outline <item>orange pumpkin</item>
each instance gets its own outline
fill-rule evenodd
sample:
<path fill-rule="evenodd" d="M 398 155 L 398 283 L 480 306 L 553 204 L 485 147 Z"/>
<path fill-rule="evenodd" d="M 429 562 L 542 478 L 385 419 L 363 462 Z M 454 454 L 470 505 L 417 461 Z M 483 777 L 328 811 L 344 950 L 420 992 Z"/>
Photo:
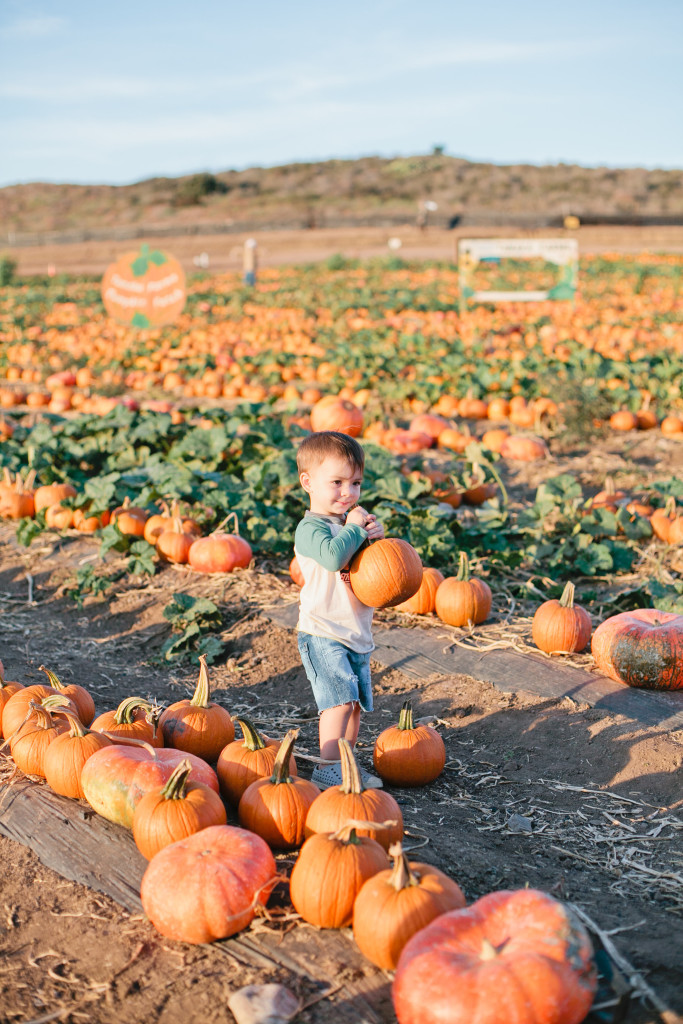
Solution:
<path fill-rule="evenodd" d="M 646 608 L 618 614 L 607 619 L 598 626 L 594 633 L 591 648 L 597 667 L 606 675 L 615 680 L 637 688 L 654 689 L 683 689 L 683 615 Z"/>
<path fill-rule="evenodd" d="M 206 656 L 202 654 L 199 658 L 200 670 L 195 692 L 192 698 L 172 703 L 161 715 L 159 725 L 166 746 L 190 752 L 210 762 L 215 762 L 224 747 L 234 739 L 235 731 L 231 716 L 225 708 L 211 701 Z"/>
<path fill-rule="evenodd" d="M 417 592 L 406 601 L 394 606 L 398 612 L 399 611 L 415 614 L 430 614 L 434 612 L 437 587 L 444 581 L 444 576 L 438 569 L 424 566 L 421 584 Z"/>
<path fill-rule="evenodd" d="M 311 428 L 313 432 L 328 431 L 335 431 L 356 437 L 361 434 L 363 426 L 363 412 L 350 400 L 331 395 L 322 398 L 314 405 L 311 411 Z"/>
<path fill-rule="evenodd" d="M 129 252 L 121 256 L 106 269 L 101 286 L 103 302 L 109 316 L 132 326 L 144 328 L 174 323 L 185 305 L 185 276 L 182 266 L 175 258 L 158 250 L 150 250 L 149 245 L 143 244 L 139 251 Z"/>
<path fill-rule="evenodd" d="M 433 781 L 442 773 L 446 759 L 444 740 L 435 729 L 428 725 L 414 725 L 411 701 L 405 701 L 401 710 L 398 724 L 382 731 L 375 741 L 373 756 L 374 767 L 382 779 L 392 785 L 404 787 L 421 786 Z"/>
<path fill-rule="evenodd" d="M 492 603 L 492 595 L 488 584 L 476 578 L 470 578 L 469 561 L 465 553 L 461 551 L 459 570 L 456 577 L 448 577 L 438 586 L 435 602 L 435 610 L 438 617 L 450 625 L 461 627 L 467 626 L 471 623 L 478 624 L 485 621 L 491 611 Z"/>
<path fill-rule="evenodd" d="M 83 725 L 81 721 L 65 709 L 58 713 L 65 717 L 69 726 L 69 730 L 58 735 L 48 746 L 44 759 L 44 772 L 47 783 L 57 794 L 76 799 L 85 797 L 81 782 L 81 774 L 85 762 L 98 750 L 111 745 L 112 741 L 102 733 L 94 732 Z"/>
<path fill-rule="evenodd" d="M 420 557 L 412 546 L 405 541 L 395 538 L 378 540 L 359 550 L 351 561 L 350 568 L 350 585 L 357 598 L 364 604 L 370 607 L 381 608 L 394 606 L 406 600 L 418 591 L 422 582 L 423 569 Z"/>
<path fill-rule="evenodd" d="M 116 709 L 101 713 L 91 724 L 92 730 L 108 734 L 113 742 L 117 742 L 117 736 L 122 740 L 133 739 L 142 741 L 156 747 L 163 747 L 163 737 L 155 717 L 155 708 L 151 703 L 139 697 L 134 697 L 125 698 Z"/>
<path fill-rule="evenodd" d="M 45 672 L 50 687 L 70 700 L 75 705 L 80 721 L 86 726 L 90 726 L 95 716 L 95 703 L 88 690 L 77 684 L 62 684 L 56 674 L 41 665 L 40 670 Z"/>
<path fill-rule="evenodd" d="M 503 458 L 519 461 L 533 461 L 548 457 L 549 453 L 547 445 L 541 438 L 533 436 L 511 435 L 502 441 L 499 451 Z"/>
<path fill-rule="evenodd" d="M 559 600 L 553 599 L 545 602 L 537 608 L 532 621 L 532 640 L 539 649 L 549 654 L 582 652 L 590 640 L 592 629 L 591 619 L 587 611 L 580 606 L 574 604 L 574 583 L 568 581 Z"/>
<path fill-rule="evenodd" d="M 68 483 L 52 483 L 54 484 L 44 485 L 37 488 L 34 495 L 34 504 L 36 513 L 53 505 L 57 505 L 64 500 L 70 497 L 75 497 L 77 494 L 75 487 Z"/>
<path fill-rule="evenodd" d="M 237 719 L 242 729 L 243 739 L 230 742 L 223 749 L 218 758 L 216 769 L 223 797 L 231 803 L 237 806 L 245 790 L 258 779 L 272 776 L 276 757 L 281 742 L 262 735 L 248 718 L 243 716 Z M 289 776 L 298 774 L 295 759 L 291 756 L 288 771 Z"/>
<path fill-rule="evenodd" d="M 251 562 L 253 555 L 252 549 L 248 542 L 239 535 L 239 526 L 236 514 L 231 512 L 228 517 L 217 530 L 205 537 L 196 540 L 191 549 L 188 559 L 190 566 L 198 572 L 209 573 L 219 572 L 223 573 L 230 572 L 237 568 L 247 568 Z M 222 528 L 232 516 L 234 525 L 234 533 L 225 533 Z"/>
<path fill-rule="evenodd" d="M 303 575 L 296 556 L 290 561 L 289 571 L 291 579 L 297 586 L 302 587 L 305 582 Z"/>

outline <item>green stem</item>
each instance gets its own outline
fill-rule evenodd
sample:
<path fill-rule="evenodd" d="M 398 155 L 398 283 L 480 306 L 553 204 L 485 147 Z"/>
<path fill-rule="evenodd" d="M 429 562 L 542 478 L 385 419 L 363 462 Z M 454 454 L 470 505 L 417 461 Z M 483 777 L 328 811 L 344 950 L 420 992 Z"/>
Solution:
<path fill-rule="evenodd" d="M 244 746 L 249 750 L 253 751 L 266 748 L 266 744 L 262 736 L 250 720 L 243 715 L 235 720 L 240 724 L 242 729 Z"/>
<path fill-rule="evenodd" d="M 189 703 L 193 706 L 207 708 L 210 706 L 210 691 L 206 655 L 203 654 L 199 656 L 200 670 L 198 682 L 193 696 Z"/>
<path fill-rule="evenodd" d="M 359 794 L 364 791 L 358 766 L 353 753 L 351 745 L 344 737 L 338 740 L 341 762 L 342 780 L 341 791 L 345 793 L 350 793 Z"/>
<path fill-rule="evenodd" d="M 153 712 L 153 706 L 147 701 L 140 697 L 135 696 L 127 698 L 119 705 L 115 714 L 115 721 L 117 725 L 126 724 L 132 724 L 134 720 L 134 713 L 136 709 L 141 708 L 145 710 L 148 714 Z"/>
<path fill-rule="evenodd" d="M 186 785 L 188 777 L 192 769 L 192 765 L 188 758 L 184 758 L 175 768 L 161 791 L 161 797 L 166 800 L 184 799 L 186 794 Z"/>
<path fill-rule="evenodd" d="M 459 581 L 468 581 L 470 577 L 470 573 L 469 560 L 466 552 L 462 551 L 461 550 L 459 558 L 459 569 L 456 578 Z"/>
<path fill-rule="evenodd" d="M 282 741 L 277 754 L 270 782 L 275 785 L 292 782 L 289 773 L 289 763 L 292 753 L 295 741 L 299 733 L 299 729 L 291 729 L 287 733 Z"/>
<path fill-rule="evenodd" d="M 413 712 L 411 702 L 407 700 L 403 705 L 400 713 L 399 722 L 397 727 L 401 730 L 410 730 L 414 729 Z"/>

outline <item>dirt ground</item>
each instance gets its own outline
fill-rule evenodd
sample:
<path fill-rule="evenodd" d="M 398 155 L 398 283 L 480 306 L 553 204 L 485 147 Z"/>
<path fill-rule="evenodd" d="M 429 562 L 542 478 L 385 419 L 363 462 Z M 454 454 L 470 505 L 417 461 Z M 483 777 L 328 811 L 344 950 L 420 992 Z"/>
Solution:
<path fill-rule="evenodd" d="M 613 942 L 632 967 L 671 1009 L 683 1013 L 683 976 L 677 942 L 664 939 L 677 933 L 683 901 L 683 800 L 680 793 L 683 733 L 668 734 L 577 703 L 506 693 L 459 673 L 455 650 L 452 674 L 419 681 L 374 664 L 375 711 L 363 719 L 358 749 L 359 761 L 370 769 L 373 737 L 396 718 L 402 702 L 410 696 L 418 715 L 437 716 L 449 756 L 444 774 L 426 789 L 394 791 L 402 807 L 414 859 L 430 861 L 456 878 L 470 901 L 497 888 L 536 887 L 577 904 Z M 0 527 L 0 610 L 3 638 L 0 653 L 8 676 L 26 683 L 42 681 L 41 663 L 53 668 L 64 682 L 78 682 L 91 688 L 99 711 L 116 706 L 123 697 L 138 693 L 166 704 L 192 691 L 197 669 L 154 662 L 170 628 L 161 613 L 175 591 L 204 594 L 222 610 L 227 656 L 209 670 L 215 698 L 233 713 L 249 713 L 266 732 L 281 736 L 293 720 L 302 723 L 298 750 L 316 754 L 315 708 L 298 656 L 294 633 L 274 626 L 261 612 L 270 603 L 297 598 L 290 580 L 267 565 L 221 577 L 200 577 L 183 568 L 166 567 L 152 579 L 123 580 L 103 597 L 89 597 L 80 610 L 62 588 L 78 567 L 97 557 L 96 540 L 45 534 L 27 550 L 16 548 L 11 526 Z M 280 981 L 314 1003 L 296 1018 L 308 1024 L 338 1020 L 343 990 L 321 999 L 286 970 L 258 971 L 243 967 L 214 947 L 194 947 L 164 940 L 143 917 L 129 914 L 107 897 L 57 876 L 27 848 L 0 837 L 0 1022 L 134 1022 L 231 1021 L 226 999 L 245 983 Z M 330 979 L 362 974 L 377 978 L 376 1020 L 393 1022 L 388 978 L 363 959 L 349 940 L 347 963 L 329 963 Z M 624 1020 L 631 1024 L 659 1021 L 652 1008 L 634 998 Z M 315 958 L 320 955 L 315 931 L 297 926 Z M 312 765 L 303 759 L 300 773 L 309 774 Z"/>
<path fill-rule="evenodd" d="M 266 231 L 257 233 L 259 265 L 265 267 L 321 261 L 338 252 L 349 258 L 368 258 L 389 255 L 388 240 L 393 237 L 400 238 L 402 244 L 398 254 L 408 260 L 455 260 L 458 237 L 576 237 L 580 252 L 683 252 L 683 227 L 625 227 L 609 226 L 583 227 L 571 233 L 562 229 L 524 230 L 504 227 L 473 227 L 451 230 L 430 227 L 421 232 L 412 223 L 398 228 L 355 228 Z M 125 252 L 135 249 L 141 240 L 125 242 L 112 240 L 69 244 L 6 248 L 4 252 L 17 260 L 19 275 L 45 274 L 50 264 L 59 273 L 102 274 L 109 264 Z M 193 260 L 202 253 L 208 253 L 211 272 L 241 271 L 245 234 L 206 235 L 197 234 L 158 239 L 158 244 L 177 258 L 189 273 L 197 270 Z"/>

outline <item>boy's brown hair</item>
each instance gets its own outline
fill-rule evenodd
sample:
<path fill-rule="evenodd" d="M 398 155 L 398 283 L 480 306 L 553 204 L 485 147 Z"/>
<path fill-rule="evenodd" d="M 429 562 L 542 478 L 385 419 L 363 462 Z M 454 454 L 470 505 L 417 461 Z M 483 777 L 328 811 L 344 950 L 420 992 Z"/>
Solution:
<path fill-rule="evenodd" d="M 311 434 L 302 441 L 297 451 L 297 465 L 299 474 L 307 472 L 321 464 L 328 457 L 339 457 L 345 459 L 356 469 L 362 473 L 364 468 L 364 451 L 361 445 L 352 436 L 336 431 L 319 431 Z"/>

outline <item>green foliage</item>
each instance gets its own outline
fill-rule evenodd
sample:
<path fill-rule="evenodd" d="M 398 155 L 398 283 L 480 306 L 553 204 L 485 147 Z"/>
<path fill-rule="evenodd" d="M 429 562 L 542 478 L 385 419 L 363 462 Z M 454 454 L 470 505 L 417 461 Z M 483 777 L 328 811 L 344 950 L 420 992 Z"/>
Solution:
<path fill-rule="evenodd" d="M 103 594 L 117 581 L 125 574 L 122 569 L 110 575 L 96 570 L 92 564 L 87 564 L 76 571 L 75 578 L 70 585 L 64 586 L 64 592 L 70 596 L 76 603 L 79 609 L 83 607 L 85 599 L 88 595 L 99 596 Z"/>
<path fill-rule="evenodd" d="M 181 592 L 173 594 L 173 600 L 163 609 L 163 615 L 172 625 L 173 635 L 165 641 L 161 649 L 161 656 L 167 661 L 189 657 L 194 663 L 198 663 L 200 654 L 205 654 L 209 664 L 223 653 L 226 644 L 214 633 L 221 627 L 221 615 L 217 606 L 207 598 L 195 597 Z"/>
<path fill-rule="evenodd" d="M 14 281 L 17 267 L 17 261 L 13 258 L 9 256 L 2 256 L 0 259 L 0 285 L 2 287 L 11 285 Z"/>

